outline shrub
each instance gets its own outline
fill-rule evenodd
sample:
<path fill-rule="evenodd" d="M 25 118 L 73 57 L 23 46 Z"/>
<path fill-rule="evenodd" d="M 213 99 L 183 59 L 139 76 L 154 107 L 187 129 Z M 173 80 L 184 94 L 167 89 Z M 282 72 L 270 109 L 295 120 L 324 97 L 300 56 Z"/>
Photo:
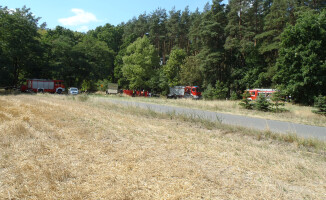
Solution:
<path fill-rule="evenodd" d="M 91 90 L 91 82 L 86 80 L 83 80 L 81 91 L 87 92 L 90 88 Z"/>
<path fill-rule="evenodd" d="M 228 88 L 222 83 L 224 82 L 217 81 L 215 85 L 214 98 L 215 99 L 226 99 L 228 94 Z"/>
<path fill-rule="evenodd" d="M 211 86 L 211 84 L 208 85 L 206 89 L 202 94 L 204 98 L 209 100 L 218 99 L 226 99 L 228 92 L 228 88 L 222 83 L 223 82 L 217 81 L 215 85 L 215 88 Z"/>
<path fill-rule="evenodd" d="M 284 106 L 285 105 L 284 103 L 285 99 L 284 98 L 285 94 L 284 94 L 280 91 L 278 91 L 272 94 L 272 98 L 270 99 L 275 103 L 273 103 L 270 105 L 274 107 L 273 110 L 273 111 L 278 112 L 282 112 L 287 111 L 282 107 L 281 109 L 280 106 Z"/>
<path fill-rule="evenodd" d="M 212 100 L 214 97 L 214 89 L 211 84 L 209 84 L 206 89 L 202 94 L 203 98 L 205 99 Z"/>
<path fill-rule="evenodd" d="M 265 96 L 258 96 L 258 98 L 255 104 L 254 105 L 254 109 L 267 112 L 268 111 L 270 110 L 270 105 L 271 105 L 267 100 Z"/>
<path fill-rule="evenodd" d="M 230 96 L 230 100 L 238 100 L 239 99 L 238 94 L 234 91 L 232 91 Z"/>
<path fill-rule="evenodd" d="M 241 106 L 246 109 L 251 109 L 253 108 L 253 104 L 251 102 L 248 98 L 250 97 L 250 93 L 247 91 L 246 90 L 243 94 L 243 98 L 239 104 Z"/>
<path fill-rule="evenodd" d="M 96 85 L 97 92 L 98 91 L 106 91 L 107 87 L 108 87 L 108 83 L 110 83 L 110 81 L 106 79 L 102 79 L 104 80 L 98 80 L 95 85 Z"/>
<path fill-rule="evenodd" d="M 318 95 L 320 96 L 316 97 L 315 96 L 314 107 L 318 109 L 319 110 L 316 110 L 312 111 L 318 114 L 326 115 L 326 96 Z"/>

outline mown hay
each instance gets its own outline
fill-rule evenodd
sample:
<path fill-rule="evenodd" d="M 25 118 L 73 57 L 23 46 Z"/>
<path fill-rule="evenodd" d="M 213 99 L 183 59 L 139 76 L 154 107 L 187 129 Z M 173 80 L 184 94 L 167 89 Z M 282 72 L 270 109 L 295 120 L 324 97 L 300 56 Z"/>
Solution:
<path fill-rule="evenodd" d="M 54 95 L 19 95 L 15 96 L 0 96 L 0 102 L 4 103 L 0 110 L 0 116 L 5 116 L 11 119 L 0 121 L 0 199 L 325 199 L 326 164 L 324 155 L 311 153 L 293 144 L 288 144 L 262 138 L 258 140 L 254 137 L 238 134 L 226 134 L 224 130 L 203 128 L 195 123 L 149 115 L 138 114 L 134 111 L 112 104 L 95 102 L 90 99 L 85 102 L 77 101 Z M 11 114 L 13 109 L 19 114 Z"/>

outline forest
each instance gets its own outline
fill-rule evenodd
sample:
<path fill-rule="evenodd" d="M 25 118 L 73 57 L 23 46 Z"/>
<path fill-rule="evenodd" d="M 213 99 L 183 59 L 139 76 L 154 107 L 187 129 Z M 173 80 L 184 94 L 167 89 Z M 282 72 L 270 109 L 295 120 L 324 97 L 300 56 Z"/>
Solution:
<path fill-rule="evenodd" d="M 0 5 L 0 87 L 13 86 L 20 87 L 28 78 L 63 79 L 67 87 L 73 86 L 95 91 L 108 82 L 118 83 L 120 88 L 129 89 L 142 89 L 166 95 L 170 86 L 183 85 L 196 85 L 201 87 L 205 94 L 210 94 L 212 99 L 240 98 L 247 88 L 270 88 L 279 89 L 292 98 L 295 103 L 313 105 L 315 97 L 326 94 L 326 0 L 232 0 L 226 5 L 220 0 L 212 0 L 201 10 L 190 11 L 188 7 L 183 10 L 172 9 L 169 11 L 159 8 L 149 13 L 142 14 L 116 26 L 108 23 L 86 33 L 73 31 L 60 26 L 53 29 L 47 28 L 45 23 L 39 24 L 40 18 L 33 15 L 32 8 L 23 7 L 12 10 Z"/>

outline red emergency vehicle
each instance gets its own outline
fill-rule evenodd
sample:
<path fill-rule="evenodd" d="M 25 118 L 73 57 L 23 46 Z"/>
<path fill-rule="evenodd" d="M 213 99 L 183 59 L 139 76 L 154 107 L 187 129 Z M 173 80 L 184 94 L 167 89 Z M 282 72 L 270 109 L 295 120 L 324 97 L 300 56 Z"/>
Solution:
<path fill-rule="evenodd" d="M 61 94 L 64 90 L 65 92 L 65 87 L 63 83 L 65 81 L 61 80 L 56 80 L 38 79 L 28 79 L 26 85 L 21 85 L 21 91 L 24 92 L 43 92 L 56 93 Z"/>
<path fill-rule="evenodd" d="M 136 97 L 134 96 L 140 96 L 149 97 L 150 95 L 151 94 L 147 91 L 131 90 L 123 90 L 123 94 L 130 96 Z"/>
<path fill-rule="evenodd" d="M 249 92 L 250 96 L 248 99 L 251 100 L 255 100 L 259 97 L 257 96 L 263 96 L 267 99 L 270 99 L 271 95 L 277 91 L 274 89 L 248 89 L 245 91 Z"/>
<path fill-rule="evenodd" d="M 190 98 L 197 99 L 201 98 L 201 92 L 199 86 L 173 86 L 175 87 L 170 87 L 170 92 L 167 97 L 170 98 Z"/>

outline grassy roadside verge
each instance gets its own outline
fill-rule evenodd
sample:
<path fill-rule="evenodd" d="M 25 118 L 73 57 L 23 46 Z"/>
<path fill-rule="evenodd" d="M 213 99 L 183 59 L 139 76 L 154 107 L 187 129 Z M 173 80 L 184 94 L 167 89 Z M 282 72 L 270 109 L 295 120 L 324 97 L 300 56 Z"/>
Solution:
<path fill-rule="evenodd" d="M 141 97 L 133 98 L 125 96 L 121 96 L 96 94 L 91 95 L 92 96 L 102 98 L 107 98 L 118 99 L 126 101 L 130 101 L 143 102 L 164 105 L 169 105 L 173 106 L 191 108 L 224 113 L 248 116 L 268 119 L 273 120 L 285 121 L 289 122 L 305 124 L 308 125 L 321 126 L 326 127 L 326 116 L 322 116 L 311 112 L 312 108 L 313 107 L 295 105 L 290 103 L 285 103 L 285 108 L 289 112 L 278 113 L 257 111 L 255 110 L 247 110 L 240 107 L 239 104 L 240 101 L 227 101 L 223 100 L 209 101 L 202 100 L 196 101 L 189 99 L 177 99 L 155 98 L 147 98 Z"/>
<path fill-rule="evenodd" d="M 271 140 L 276 141 L 293 144 L 300 148 L 304 148 L 309 151 L 321 153 L 326 155 L 326 142 L 313 138 L 304 138 L 299 136 L 294 133 L 287 134 L 275 133 L 268 130 L 262 131 L 243 127 L 225 124 L 218 120 L 215 122 L 202 118 L 198 118 L 198 116 L 189 116 L 181 114 L 171 113 L 162 113 L 156 112 L 149 108 L 145 109 L 134 106 L 125 107 L 121 105 L 117 105 L 117 107 L 120 111 L 129 112 L 135 115 L 139 115 L 144 116 L 149 118 L 164 119 L 172 120 L 191 123 L 206 129 L 211 130 L 217 129 L 221 131 L 226 134 L 240 134 L 245 136 L 249 136 L 255 139 L 260 140 Z M 106 104 L 100 103 L 101 108 Z M 93 106 L 97 106 L 96 104 Z"/>

